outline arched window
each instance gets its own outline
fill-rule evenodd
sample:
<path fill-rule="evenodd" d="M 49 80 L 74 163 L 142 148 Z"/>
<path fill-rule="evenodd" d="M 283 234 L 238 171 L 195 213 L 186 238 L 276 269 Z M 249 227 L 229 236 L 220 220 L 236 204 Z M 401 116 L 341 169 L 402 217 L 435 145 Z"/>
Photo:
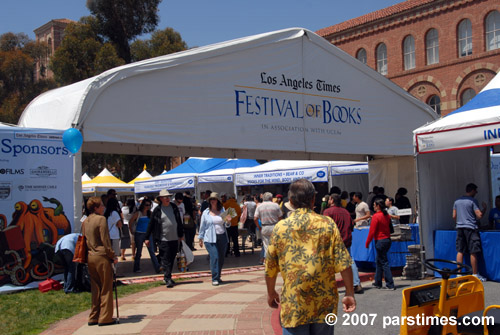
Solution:
<path fill-rule="evenodd" d="M 362 49 L 359 49 L 356 55 L 356 58 L 361 62 L 364 64 L 368 63 L 367 62 L 367 54 L 365 49 L 364 48 L 360 48 Z"/>
<path fill-rule="evenodd" d="M 426 35 L 426 47 L 427 65 L 440 63 L 439 62 L 439 44 L 438 33 L 436 29 L 430 29 Z"/>
<path fill-rule="evenodd" d="M 380 74 L 385 75 L 387 75 L 388 71 L 387 66 L 387 49 L 385 43 L 381 43 L 377 46 L 376 50 L 377 62 L 377 70 Z"/>
<path fill-rule="evenodd" d="M 441 115 L 440 97 L 436 95 L 432 95 L 429 100 L 428 103 L 429 106 L 439 115 Z"/>
<path fill-rule="evenodd" d="M 461 98 L 461 106 L 463 106 L 469 102 L 476 94 L 476 93 L 473 89 L 469 88 L 463 91 Z"/>
<path fill-rule="evenodd" d="M 488 51 L 500 48 L 500 13 L 497 11 L 493 11 L 487 15 L 486 20 L 486 48 Z"/>
<path fill-rule="evenodd" d="M 415 42 L 413 36 L 409 35 L 404 39 L 403 45 L 404 61 L 404 69 L 407 70 L 415 68 Z"/>
<path fill-rule="evenodd" d="M 469 19 L 465 19 L 460 22 L 458 29 L 458 57 L 464 57 L 472 54 L 472 29 L 471 22 Z"/>

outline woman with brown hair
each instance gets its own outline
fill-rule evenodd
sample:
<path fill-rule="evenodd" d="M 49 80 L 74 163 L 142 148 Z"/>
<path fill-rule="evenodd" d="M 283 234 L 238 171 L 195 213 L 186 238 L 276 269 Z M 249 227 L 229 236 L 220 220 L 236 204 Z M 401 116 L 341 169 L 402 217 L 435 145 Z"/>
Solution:
<path fill-rule="evenodd" d="M 87 202 L 87 207 L 90 214 L 82 225 L 82 233 L 86 238 L 88 250 L 88 267 L 91 283 L 92 304 L 88 322 L 89 326 L 96 325 L 103 326 L 115 324 L 116 320 L 112 319 L 113 313 L 113 263 L 117 264 L 118 260 L 113 251 L 109 235 L 109 231 L 106 218 L 103 216 L 105 209 L 100 197 L 91 197 Z"/>

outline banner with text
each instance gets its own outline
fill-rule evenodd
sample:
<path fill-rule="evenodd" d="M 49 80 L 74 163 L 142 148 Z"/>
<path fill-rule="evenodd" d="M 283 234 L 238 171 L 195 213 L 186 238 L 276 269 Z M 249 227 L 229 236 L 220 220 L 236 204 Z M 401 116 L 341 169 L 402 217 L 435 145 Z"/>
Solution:
<path fill-rule="evenodd" d="M 163 189 L 172 190 L 191 189 L 195 188 L 195 176 L 190 176 L 188 177 L 183 177 L 164 179 L 160 179 L 156 180 L 152 179 L 145 181 L 139 182 L 134 183 L 135 193 L 147 193 L 158 192 Z"/>
<path fill-rule="evenodd" d="M 296 180 L 305 178 L 313 182 L 328 182 L 328 167 L 324 167 L 306 168 L 289 170 L 260 172 L 242 173 L 237 173 L 235 177 L 236 181 L 236 186 L 249 186 L 254 185 L 277 184 L 281 184 L 290 183 Z"/>
<path fill-rule="evenodd" d="M 72 221 L 74 216 L 73 197 L 73 159 L 62 141 L 62 131 L 39 130 L 9 127 L 1 127 L 0 132 L 0 232 L 0 285 L 11 283 L 22 286 L 33 280 L 45 279 L 53 274 L 55 267 L 53 262 L 54 246 L 60 237 L 72 232 Z"/>

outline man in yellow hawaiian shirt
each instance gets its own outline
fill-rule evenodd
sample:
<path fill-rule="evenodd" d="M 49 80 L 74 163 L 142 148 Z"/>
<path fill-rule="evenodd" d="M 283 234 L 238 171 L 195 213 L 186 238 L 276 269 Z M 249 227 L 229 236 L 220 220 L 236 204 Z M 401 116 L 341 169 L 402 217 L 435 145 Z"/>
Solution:
<path fill-rule="evenodd" d="M 356 308 L 351 267 L 352 262 L 348 251 L 345 247 L 337 226 L 331 218 L 316 214 L 313 210 L 316 192 L 312 183 L 304 178 L 291 183 L 289 191 L 289 199 L 296 210 L 287 218 L 277 223 L 273 231 L 266 259 L 266 280 L 269 306 L 276 309 L 281 302 L 281 311 L 280 316 L 284 334 L 333 334 L 334 327 L 326 324 L 325 319 L 329 313 L 337 314 L 338 296 L 335 277 L 335 273 L 340 272 L 344 281 L 346 292 L 342 300 L 344 312 L 353 312 Z M 275 287 L 278 272 L 280 272 L 284 282 L 281 296 L 276 292 Z"/>

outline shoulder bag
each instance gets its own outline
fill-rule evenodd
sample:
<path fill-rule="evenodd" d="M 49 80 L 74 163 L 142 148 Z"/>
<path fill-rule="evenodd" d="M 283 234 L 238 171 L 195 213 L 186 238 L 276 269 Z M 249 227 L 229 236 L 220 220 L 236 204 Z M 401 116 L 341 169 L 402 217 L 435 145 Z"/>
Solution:
<path fill-rule="evenodd" d="M 81 233 L 78 237 L 75 247 L 73 262 L 80 263 L 87 263 L 88 257 L 88 249 L 85 235 L 84 234 L 84 226 L 85 222 L 89 219 L 82 223 L 82 226 Z"/>

